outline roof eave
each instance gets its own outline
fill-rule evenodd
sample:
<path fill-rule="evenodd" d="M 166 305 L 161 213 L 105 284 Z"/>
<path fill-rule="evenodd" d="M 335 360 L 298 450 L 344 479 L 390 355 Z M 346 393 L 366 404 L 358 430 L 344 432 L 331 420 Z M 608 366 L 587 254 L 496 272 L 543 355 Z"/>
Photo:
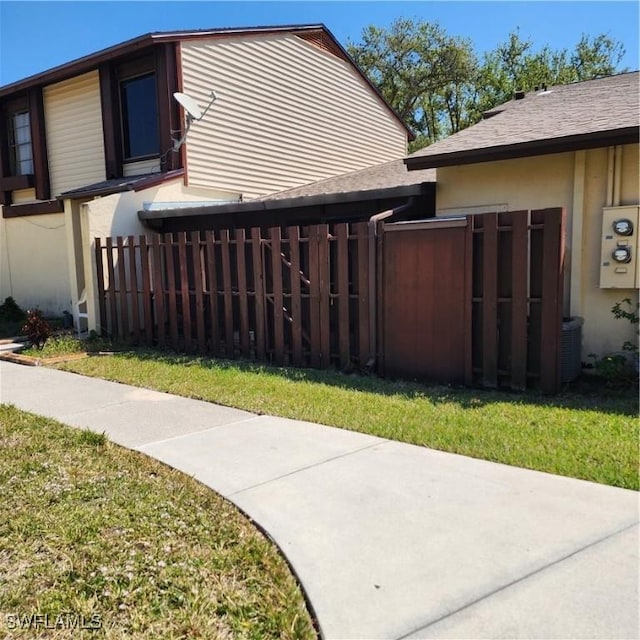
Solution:
<path fill-rule="evenodd" d="M 414 195 L 424 195 L 434 188 L 435 182 L 427 182 L 404 186 L 352 192 L 324 194 L 283 199 L 259 200 L 223 205 L 200 206 L 193 208 L 181 208 L 152 211 L 140 210 L 137 215 L 141 221 L 156 220 L 171 218 L 180 218 L 279 210 L 337 204 L 342 204 L 400 197 L 408 197 Z"/>
<path fill-rule="evenodd" d="M 473 149 L 453 152 L 405 158 L 404 162 L 408 171 L 432 168 L 471 164 L 559 153 L 594 148 L 626 144 L 639 143 L 639 128 L 636 126 L 551 139 L 534 140 L 515 144 Z"/>

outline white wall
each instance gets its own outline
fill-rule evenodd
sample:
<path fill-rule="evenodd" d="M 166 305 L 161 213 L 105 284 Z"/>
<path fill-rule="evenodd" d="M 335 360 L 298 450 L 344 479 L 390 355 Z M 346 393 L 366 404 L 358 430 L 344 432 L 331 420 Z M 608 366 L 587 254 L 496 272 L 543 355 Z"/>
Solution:
<path fill-rule="evenodd" d="M 408 133 L 347 61 L 292 34 L 275 34 L 186 41 L 180 43 L 184 92 L 193 97 L 203 109 L 208 102 L 210 90 L 214 90 L 218 99 L 204 118 L 193 125 L 186 144 L 188 184 L 241 192 L 248 199 L 405 156 Z"/>

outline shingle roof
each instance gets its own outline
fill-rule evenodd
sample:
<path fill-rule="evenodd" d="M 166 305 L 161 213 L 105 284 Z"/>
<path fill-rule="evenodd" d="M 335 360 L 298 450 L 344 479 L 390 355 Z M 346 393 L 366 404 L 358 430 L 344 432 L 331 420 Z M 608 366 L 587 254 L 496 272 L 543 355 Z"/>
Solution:
<path fill-rule="evenodd" d="M 262 200 L 279 200 L 355 192 L 361 192 L 410 186 L 436 181 L 436 173 L 434 169 L 428 169 L 420 171 L 408 171 L 402 159 L 384 163 L 367 168 L 329 178 L 266 196 Z"/>
<path fill-rule="evenodd" d="M 409 169 L 418 169 L 558 152 L 573 149 L 637 142 L 640 122 L 639 85 L 640 76 L 639 71 L 566 85 L 550 87 L 546 90 L 527 93 L 523 99 L 514 99 L 491 111 L 488 118 L 439 142 L 416 152 L 404 159 Z"/>
<path fill-rule="evenodd" d="M 89 197 L 104 196 L 127 191 L 138 191 L 184 176 L 184 169 L 178 169 L 173 171 L 162 173 L 147 174 L 122 178 L 109 179 L 64 192 L 56 196 L 60 199 L 80 199 Z"/>

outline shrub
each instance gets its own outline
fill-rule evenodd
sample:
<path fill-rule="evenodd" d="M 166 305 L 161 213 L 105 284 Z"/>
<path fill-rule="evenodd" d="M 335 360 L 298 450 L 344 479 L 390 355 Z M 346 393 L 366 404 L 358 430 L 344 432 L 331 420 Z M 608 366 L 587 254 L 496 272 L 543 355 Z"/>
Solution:
<path fill-rule="evenodd" d="M 0 305 L 0 322 L 15 322 L 24 321 L 26 314 L 17 304 L 13 298 L 10 296 L 4 299 L 3 305 Z"/>
<path fill-rule="evenodd" d="M 49 324 L 42 316 L 41 310 L 27 310 L 27 318 L 26 322 L 22 328 L 22 332 L 26 335 L 31 344 L 37 348 L 42 349 L 47 340 L 50 336 L 52 332 L 51 326 Z"/>

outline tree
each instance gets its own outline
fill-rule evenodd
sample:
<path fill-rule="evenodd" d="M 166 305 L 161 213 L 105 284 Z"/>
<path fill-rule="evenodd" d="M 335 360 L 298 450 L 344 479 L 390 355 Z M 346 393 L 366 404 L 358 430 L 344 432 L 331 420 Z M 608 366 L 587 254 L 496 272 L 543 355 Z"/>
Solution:
<path fill-rule="evenodd" d="M 625 52 L 622 44 L 605 35 L 589 36 L 583 35 L 573 50 L 555 50 L 546 45 L 536 51 L 531 40 L 522 39 L 518 31 L 511 32 L 505 41 L 479 59 L 470 40 L 448 35 L 438 24 L 407 19 L 397 19 L 388 30 L 370 25 L 363 30 L 361 44 L 348 43 L 348 51 L 389 103 L 416 134 L 417 138 L 409 149 L 413 151 L 479 121 L 483 113 L 511 99 L 516 90 L 533 90 L 537 86 L 562 84 L 614 74 Z"/>

